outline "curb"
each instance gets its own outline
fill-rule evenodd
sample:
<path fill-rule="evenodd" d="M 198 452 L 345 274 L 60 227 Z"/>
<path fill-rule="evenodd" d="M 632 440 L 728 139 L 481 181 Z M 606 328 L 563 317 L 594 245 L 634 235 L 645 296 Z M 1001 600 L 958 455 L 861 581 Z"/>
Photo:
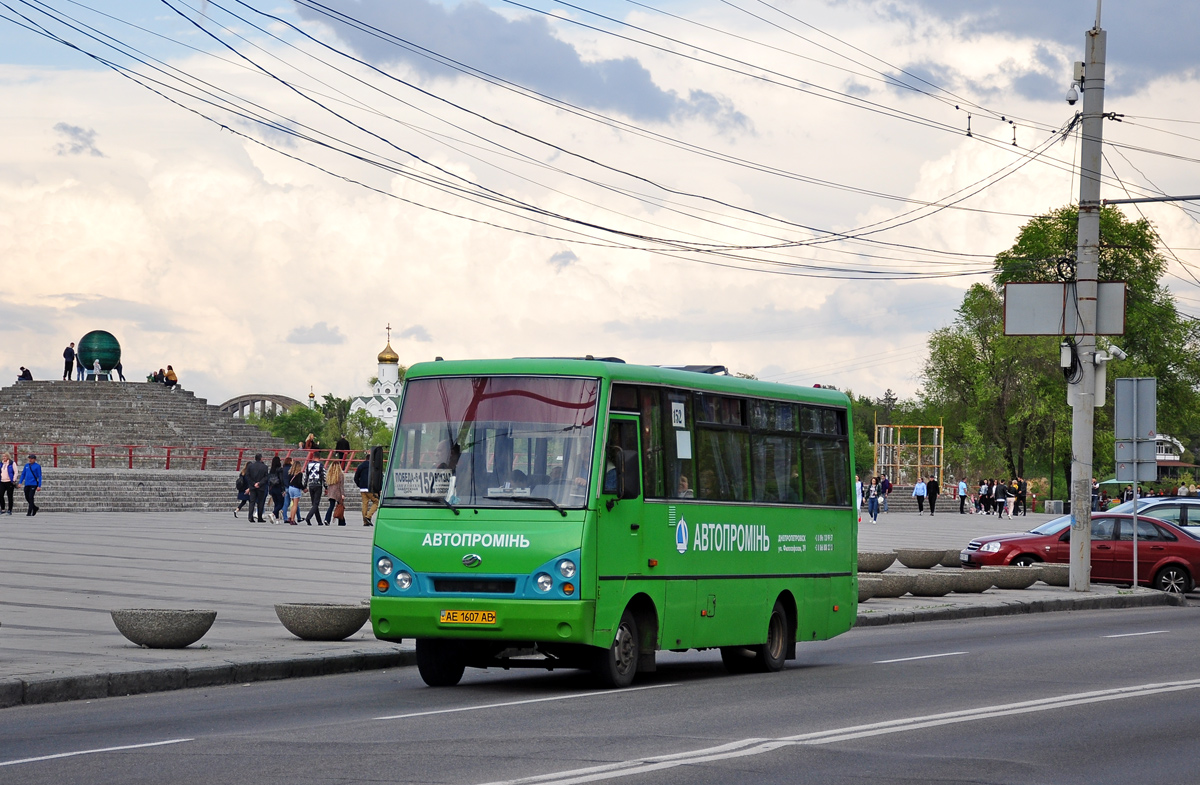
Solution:
<path fill-rule="evenodd" d="M 1171 606 L 1187 606 L 1187 600 L 1184 596 L 1162 592 L 1154 591 L 1145 593 L 1091 597 L 1026 600 L 1013 599 L 990 605 L 978 605 L 903 611 L 858 613 L 854 627 L 869 627 L 908 623 L 953 620 L 1050 612 Z"/>
<path fill-rule="evenodd" d="M 231 684 L 328 675 L 415 665 L 415 652 L 406 650 L 393 650 L 384 652 L 356 652 L 332 656 L 232 662 L 185 667 L 181 666 L 72 676 L 0 680 L 0 708 L 27 705 L 122 696 L 176 690 L 219 686 Z"/>

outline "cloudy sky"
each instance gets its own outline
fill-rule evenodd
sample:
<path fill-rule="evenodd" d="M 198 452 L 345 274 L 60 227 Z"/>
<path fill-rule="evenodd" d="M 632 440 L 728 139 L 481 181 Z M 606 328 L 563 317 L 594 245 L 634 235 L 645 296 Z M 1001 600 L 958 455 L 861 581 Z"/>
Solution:
<path fill-rule="evenodd" d="M 928 331 L 948 323 L 965 287 L 978 280 L 1028 217 L 1076 199 L 1077 136 L 1057 135 L 1076 111 L 1062 100 L 1096 12 L 1094 0 L 959 2 L 936 0 L 713 0 L 457 2 L 435 0 L 49 1 L 40 6 L 5 0 L 0 25 L 0 367 L 57 379 L 63 345 L 93 328 L 108 329 L 122 341 L 127 375 L 139 376 L 171 362 L 186 387 L 215 402 L 246 392 L 360 394 L 389 325 L 401 362 L 470 357 L 613 355 L 638 363 L 718 363 L 771 380 L 913 395 Z M 1107 108 L 1125 117 L 1106 126 L 1106 195 L 1199 192 L 1200 116 L 1193 40 L 1200 31 L 1200 6 L 1161 0 L 1107 0 L 1103 13 L 1109 52 Z M 1199 313 L 1200 215 L 1167 204 L 1142 207 L 1176 257 L 1169 282 L 1186 312 Z"/>

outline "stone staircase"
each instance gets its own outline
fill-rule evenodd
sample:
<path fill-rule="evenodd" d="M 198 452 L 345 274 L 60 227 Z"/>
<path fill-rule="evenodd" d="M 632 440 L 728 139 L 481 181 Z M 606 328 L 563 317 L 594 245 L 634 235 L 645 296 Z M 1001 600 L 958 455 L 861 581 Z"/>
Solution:
<path fill-rule="evenodd" d="M 236 472 L 224 470 L 212 471 L 121 469 L 79 469 L 43 467 L 44 484 L 37 501 L 42 514 L 61 512 L 167 512 L 189 510 L 209 510 L 229 515 L 237 504 Z M 350 477 L 344 483 L 348 524 L 360 524 L 361 498 Z M 24 515 L 26 508 L 22 490 L 16 488 L 14 498 L 17 515 Z M 307 494 L 301 499 L 301 515 L 307 513 L 310 503 Z M 269 496 L 265 507 L 268 517 L 273 507 Z M 244 521 L 249 515 L 244 507 L 240 516 Z M 322 512 L 329 502 L 322 500 Z"/>
<path fill-rule="evenodd" d="M 34 452 L 42 466 L 45 484 L 38 501 L 43 512 L 133 511 L 142 512 L 210 509 L 228 513 L 237 505 L 235 487 L 239 450 L 249 447 L 245 461 L 261 450 L 268 463 L 274 450 L 286 450 L 290 446 L 265 431 L 227 414 L 187 390 L 169 390 L 162 385 L 149 383 L 23 381 L 0 390 L 0 448 L 11 452 L 16 442 L 21 457 Z M 345 484 L 348 523 L 356 522 L 361 498 L 349 477 Z M 17 514 L 24 514 L 25 504 L 19 488 L 15 498 Z M 166 468 L 166 447 L 173 448 L 171 469 Z M 308 511 L 307 495 L 301 509 Z M 88 445 L 96 445 L 94 457 Z M 131 446 L 133 467 L 129 469 Z"/>

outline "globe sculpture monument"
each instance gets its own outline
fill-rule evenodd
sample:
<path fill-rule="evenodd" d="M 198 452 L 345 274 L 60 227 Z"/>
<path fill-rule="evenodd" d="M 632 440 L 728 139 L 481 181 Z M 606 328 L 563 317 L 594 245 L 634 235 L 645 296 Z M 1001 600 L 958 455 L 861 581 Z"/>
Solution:
<path fill-rule="evenodd" d="M 77 352 L 82 365 L 89 370 L 93 369 L 95 361 L 99 360 L 102 372 L 111 372 L 120 361 L 121 357 L 121 350 L 119 342 L 111 333 L 101 330 L 95 330 L 87 333 L 79 341 Z"/>

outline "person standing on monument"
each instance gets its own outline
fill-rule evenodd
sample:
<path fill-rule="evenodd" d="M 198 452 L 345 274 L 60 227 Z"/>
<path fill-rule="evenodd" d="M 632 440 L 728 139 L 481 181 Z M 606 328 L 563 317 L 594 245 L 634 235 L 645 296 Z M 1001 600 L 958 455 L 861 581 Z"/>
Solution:
<path fill-rule="evenodd" d="M 328 525 L 323 523 L 321 516 L 321 500 L 326 479 L 325 470 L 323 465 L 313 451 L 310 455 L 309 460 L 305 467 L 305 483 L 310 496 L 311 508 L 305 519 L 307 524 L 311 525 L 312 517 L 316 517 L 318 525 Z"/>
<path fill-rule="evenodd" d="M 75 361 L 78 381 L 84 381 L 86 377 L 86 369 L 83 363 L 81 355 L 76 351 L 75 357 Z"/>
<path fill-rule="evenodd" d="M 64 364 L 63 381 L 70 381 L 75 360 L 75 343 L 71 341 L 63 352 Z"/>
<path fill-rule="evenodd" d="M 0 461 L 0 514 L 12 515 L 14 507 L 14 489 L 18 473 L 9 453 L 4 452 Z M 4 504 L 7 500 L 7 508 Z"/>
<path fill-rule="evenodd" d="M 257 522 L 266 523 L 263 516 L 267 489 L 267 477 L 270 471 L 262 459 L 261 453 L 256 453 L 254 460 L 247 465 L 245 475 L 250 505 L 249 510 L 249 522 L 255 522 L 255 512 L 257 509 Z"/>
<path fill-rule="evenodd" d="M 42 470 L 36 459 L 36 455 L 30 453 L 27 457 L 27 463 L 23 468 L 18 481 L 23 488 L 27 506 L 27 516 L 35 516 L 40 508 L 35 502 L 36 493 L 43 484 Z"/>

